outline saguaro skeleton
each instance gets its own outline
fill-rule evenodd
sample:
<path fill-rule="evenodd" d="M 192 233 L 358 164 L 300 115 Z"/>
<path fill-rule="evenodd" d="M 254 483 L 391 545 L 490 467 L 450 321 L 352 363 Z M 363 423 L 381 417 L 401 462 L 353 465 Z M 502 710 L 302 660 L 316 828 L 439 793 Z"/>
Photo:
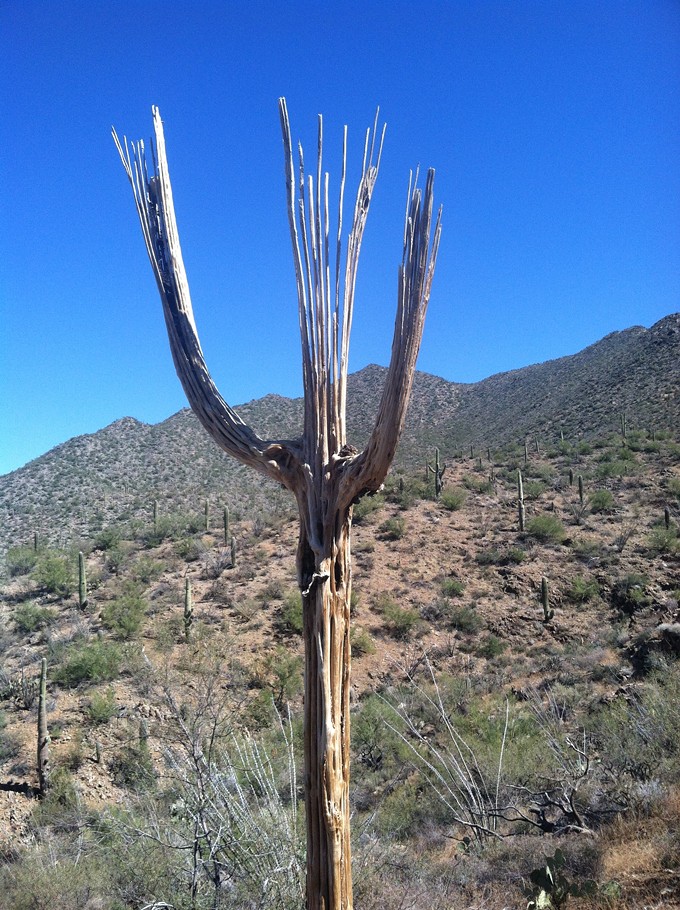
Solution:
<path fill-rule="evenodd" d="M 285 98 L 279 104 L 284 149 L 288 210 L 298 296 L 304 387 L 304 425 L 302 438 L 290 440 L 262 440 L 222 398 L 209 373 L 199 343 L 177 229 L 161 117 L 153 107 L 155 142 L 150 165 L 142 142 L 130 145 L 113 136 L 132 187 L 147 250 L 159 289 L 175 367 L 193 411 L 208 432 L 225 451 L 289 489 L 296 497 L 301 517 L 296 569 L 303 602 L 305 657 L 305 711 L 304 738 L 307 845 L 307 905 L 310 910 L 352 910 L 349 808 L 350 739 L 349 734 L 351 534 L 352 506 L 362 495 L 380 489 L 393 458 L 408 404 L 437 255 L 441 228 L 441 210 L 433 227 L 433 170 L 428 171 L 423 194 L 413 181 L 409 186 L 403 241 L 403 254 L 398 274 L 398 304 L 390 363 L 375 425 L 365 450 L 359 452 L 347 443 L 345 415 L 349 344 L 358 261 L 367 215 L 378 172 L 384 129 L 377 143 L 377 121 L 366 133 L 362 171 L 344 255 L 342 213 L 345 187 L 347 136 L 345 127 L 336 232 L 331 236 L 328 174 L 322 172 L 323 122 L 319 116 L 316 173 L 306 176 L 301 145 L 296 169 Z"/>

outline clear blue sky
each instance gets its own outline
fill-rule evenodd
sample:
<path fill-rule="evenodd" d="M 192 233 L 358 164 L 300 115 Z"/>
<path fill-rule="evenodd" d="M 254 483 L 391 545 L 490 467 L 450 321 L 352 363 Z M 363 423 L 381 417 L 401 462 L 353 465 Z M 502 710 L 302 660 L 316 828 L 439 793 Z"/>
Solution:
<path fill-rule="evenodd" d="M 152 103 L 161 107 L 180 230 L 201 340 L 210 367 L 224 397 L 233 405 L 273 392 L 296 397 L 301 389 L 294 276 L 288 236 L 277 98 L 286 95 L 294 134 L 302 139 L 311 160 L 318 112 L 324 112 L 328 154 L 347 122 L 355 171 L 365 131 L 378 104 L 388 126 L 382 167 L 362 252 L 352 344 L 352 369 L 388 362 L 396 297 L 396 274 L 409 169 L 418 164 L 437 168 L 437 196 L 444 205 L 444 234 L 419 367 L 453 381 L 473 382 L 499 372 L 578 351 L 610 331 L 653 322 L 680 308 L 680 3 L 676 0 L 450 0 L 443 2 L 280 0 L 163 0 L 1 0 L 0 251 L 0 474 L 13 469 L 72 436 L 96 430 L 125 415 L 156 423 L 186 405 L 171 362 L 159 303 L 130 192 L 109 133 L 111 124 L 131 138 L 150 136 Z"/>

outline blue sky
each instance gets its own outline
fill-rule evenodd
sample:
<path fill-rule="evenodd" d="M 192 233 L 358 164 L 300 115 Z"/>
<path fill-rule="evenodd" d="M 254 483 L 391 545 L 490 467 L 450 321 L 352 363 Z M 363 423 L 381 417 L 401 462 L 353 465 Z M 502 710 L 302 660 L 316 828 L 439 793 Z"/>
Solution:
<path fill-rule="evenodd" d="M 388 362 L 396 297 L 396 277 L 409 168 L 435 166 L 437 198 L 444 204 L 444 234 L 418 368 L 464 383 L 577 351 L 611 331 L 653 322 L 680 308 L 680 9 L 678 0 L 478 0 L 362 2 L 110 0 L 1 0 L 0 5 L 0 81 L 4 88 L 0 134 L 2 193 L 0 212 L 0 474 L 12 470 L 73 435 L 94 431 L 125 415 L 156 423 L 186 405 L 168 350 L 160 306 L 129 189 L 110 137 L 110 126 L 134 139 L 151 135 L 151 104 L 163 115 L 180 232 L 201 341 L 212 373 L 226 400 L 235 405 L 271 392 L 294 396 L 302 393 L 295 290 L 286 216 L 277 98 L 286 95 L 294 133 L 313 157 L 317 113 L 323 112 L 332 184 L 343 123 L 350 129 L 350 182 L 359 165 L 364 132 L 379 105 L 387 130 L 383 161 L 362 250 L 352 342 L 351 369 Z"/>

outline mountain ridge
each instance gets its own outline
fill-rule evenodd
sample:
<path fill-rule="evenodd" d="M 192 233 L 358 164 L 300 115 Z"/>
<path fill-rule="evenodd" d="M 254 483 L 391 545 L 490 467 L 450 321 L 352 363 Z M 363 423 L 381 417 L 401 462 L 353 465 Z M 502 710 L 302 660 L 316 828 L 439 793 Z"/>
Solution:
<path fill-rule="evenodd" d="M 465 447 L 498 447 L 536 437 L 547 444 L 561 437 L 577 439 L 618 430 L 622 414 L 630 425 L 649 430 L 675 428 L 680 421 L 680 312 L 664 317 L 648 329 L 638 326 L 611 333 L 575 354 L 493 375 L 476 383 L 456 383 L 418 370 L 396 461 L 403 467 L 421 466 L 436 445 L 448 460 Z M 187 408 L 156 424 L 146 424 L 133 417 L 122 417 L 98 431 L 69 439 L 15 471 L 0 477 L 0 551 L 31 538 L 35 530 L 53 542 L 88 537 L 111 522 L 147 515 L 154 498 L 169 508 L 199 510 L 201 501 L 210 496 L 247 513 L 279 506 L 283 492 L 218 449 Z M 272 393 L 234 408 L 264 438 L 293 438 L 302 431 L 303 401 Z M 387 369 L 371 363 L 348 378 L 348 440 L 362 446 L 371 432 Z"/>

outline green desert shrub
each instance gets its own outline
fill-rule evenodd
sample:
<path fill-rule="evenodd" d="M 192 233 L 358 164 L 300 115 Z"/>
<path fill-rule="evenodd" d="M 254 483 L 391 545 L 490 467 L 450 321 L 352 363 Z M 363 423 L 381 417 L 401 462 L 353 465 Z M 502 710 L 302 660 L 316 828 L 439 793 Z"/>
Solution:
<path fill-rule="evenodd" d="M 647 537 L 646 545 L 648 550 L 653 554 L 675 554 L 680 548 L 680 540 L 676 528 L 672 527 L 656 526 Z"/>
<path fill-rule="evenodd" d="M 406 523 L 404 519 L 400 517 L 392 517 L 383 523 L 379 529 L 387 540 L 397 540 L 402 538 L 406 532 Z"/>
<path fill-rule="evenodd" d="M 385 498 L 380 494 L 374 495 L 364 495 L 353 507 L 353 522 L 360 525 L 371 514 L 382 509 L 385 503 Z"/>
<path fill-rule="evenodd" d="M 420 624 L 420 616 L 416 610 L 400 606 L 389 594 L 380 594 L 375 605 L 381 613 L 390 634 L 397 639 L 404 639 L 417 632 Z"/>
<path fill-rule="evenodd" d="M 441 581 L 441 592 L 446 597 L 459 597 L 463 592 L 465 587 L 462 581 L 455 578 L 447 577 Z"/>
<path fill-rule="evenodd" d="M 590 498 L 589 501 L 590 508 L 593 513 L 598 513 L 611 511 L 614 507 L 615 501 L 611 491 L 604 489 L 599 489 L 594 492 Z"/>
<path fill-rule="evenodd" d="M 624 614 L 631 615 L 649 605 L 651 600 L 645 590 L 649 580 L 646 576 L 636 573 L 631 573 L 618 579 L 613 585 L 611 594 L 613 606 Z"/>
<path fill-rule="evenodd" d="M 70 558 L 67 554 L 52 550 L 41 551 L 32 573 L 33 578 L 38 587 L 49 593 L 64 597 L 70 595 L 75 587 L 75 570 L 76 560 Z"/>
<path fill-rule="evenodd" d="M 484 627 L 484 621 L 474 608 L 469 606 L 463 606 L 459 608 L 452 610 L 449 619 L 451 627 L 465 633 L 472 634 L 476 633 Z"/>
<path fill-rule="evenodd" d="M 57 617 L 57 612 L 49 607 L 42 607 L 32 602 L 28 602 L 18 605 L 13 613 L 12 618 L 18 632 L 28 634 L 32 633 L 53 623 Z"/>
<path fill-rule="evenodd" d="M 564 526 L 559 518 L 552 514 L 544 513 L 533 517 L 527 522 L 526 529 L 529 535 L 542 542 L 561 542 L 565 536 Z"/>
<path fill-rule="evenodd" d="M 103 529 L 96 537 L 93 545 L 95 550 L 107 551 L 116 547 L 120 544 L 122 537 L 121 530 L 117 527 L 112 526 Z"/>
<path fill-rule="evenodd" d="M 303 610 L 301 594 L 297 591 L 291 591 L 285 597 L 279 612 L 277 623 L 279 630 L 287 634 L 294 634 L 301 635 L 303 631 Z"/>
<path fill-rule="evenodd" d="M 60 665 L 51 671 L 51 678 L 58 684 L 66 687 L 73 688 L 84 682 L 96 683 L 110 681 L 118 676 L 122 661 L 122 652 L 120 646 L 112 642 L 98 639 L 88 643 L 76 642 L 70 645 L 63 654 Z"/>
<path fill-rule="evenodd" d="M 101 614 L 102 624 L 108 629 L 112 631 L 121 639 L 130 639 L 140 631 L 146 611 L 146 603 L 138 586 L 133 582 L 127 582 L 122 593 L 116 598 L 105 606 Z"/>
<path fill-rule="evenodd" d="M 465 502 L 468 494 L 464 488 L 448 488 L 441 493 L 439 501 L 444 508 L 450 511 L 456 511 L 461 509 Z"/>
<path fill-rule="evenodd" d="M 588 579 L 581 576 L 576 576 L 572 581 L 566 592 L 568 599 L 575 603 L 584 603 L 598 596 L 599 594 L 599 587 L 596 581 L 592 578 Z"/>
<path fill-rule="evenodd" d="M 7 571 L 10 577 L 25 575 L 32 571 L 35 566 L 40 554 L 31 546 L 18 546 L 8 549 L 6 557 L 6 565 Z"/>
<path fill-rule="evenodd" d="M 352 655 L 354 657 L 359 657 L 363 655 L 375 653 L 376 648 L 373 640 L 370 634 L 365 630 L 355 626 L 351 630 L 350 636 Z"/>
<path fill-rule="evenodd" d="M 109 722 L 116 712 L 116 701 L 114 689 L 110 688 L 102 693 L 98 692 L 93 694 L 87 707 L 86 716 L 89 723 L 93 725 L 102 725 Z"/>

